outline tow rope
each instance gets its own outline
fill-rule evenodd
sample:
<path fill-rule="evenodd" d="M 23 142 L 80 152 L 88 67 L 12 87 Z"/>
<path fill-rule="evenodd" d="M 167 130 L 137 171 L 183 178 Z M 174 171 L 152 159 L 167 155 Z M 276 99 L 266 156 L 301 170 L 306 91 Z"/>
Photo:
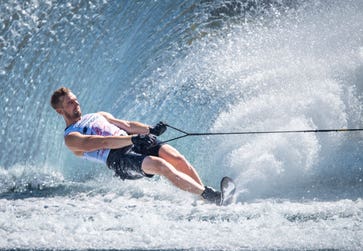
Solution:
<path fill-rule="evenodd" d="M 166 126 L 175 130 L 183 134 L 183 135 L 163 141 L 162 143 L 166 143 L 169 142 L 186 137 L 191 136 L 205 136 L 226 135 L 237 135 L 258 134 L 277 134 L 298 133 L 317 133 L 338 132 L 352 132 L 363 131 L 363 129 L 361 128 L 352 128 L 330 129 L 318 129 L 296 130 L 287 130 L 265 131 L 251 131 L 229 132 L 214 132 L 190 133 L 175 127 L 168 124 L 165 124 Z"/>

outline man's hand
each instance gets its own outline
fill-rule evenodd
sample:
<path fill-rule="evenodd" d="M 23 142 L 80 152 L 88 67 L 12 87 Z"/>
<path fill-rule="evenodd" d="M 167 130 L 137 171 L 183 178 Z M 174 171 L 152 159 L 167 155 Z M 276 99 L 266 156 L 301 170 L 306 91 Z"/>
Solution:
<path fill-rule="evenodd" d="M 151 127 L 149 128 L 150 134 L 152 134 L 158 136 L 159 136 L 164 133 L 167 129 L 167 128 L 166 124 L 160 121 L 160 122 L 153 127 Z"/>
<path fill-rule="evenodd" d="M 151 147 L 156 145 L 157 141 L 156 140 L 156 136 L 152 135 L 148 135 L 138 134 L 138 135 L 131 137 L 131 140 L 134 145 L 138 148 L 143 149 L 147 149 Z"/>

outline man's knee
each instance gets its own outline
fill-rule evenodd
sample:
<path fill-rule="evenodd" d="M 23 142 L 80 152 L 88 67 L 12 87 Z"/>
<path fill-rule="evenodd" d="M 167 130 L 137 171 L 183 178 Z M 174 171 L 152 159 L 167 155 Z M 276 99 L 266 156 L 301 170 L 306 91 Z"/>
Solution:
<path fill-rule="evenodd" d="M 187 159 L 177 150 L 171 146 L 169 145 L 163 145 L 160 150 L 160 157 L 165 158 L 172 160 L 174 164 L 181 165 L 186 163 L 187 161 Z"/>
<path fill-rule="evenodd" d="M 182 155 L 178 155 L 174 157 L 174 162 L 176 166 L 184 166 L 186 165 L 188 167 L 190 166 L 185 164 L 189 163 L 187 162 L 186 158 Z"/>

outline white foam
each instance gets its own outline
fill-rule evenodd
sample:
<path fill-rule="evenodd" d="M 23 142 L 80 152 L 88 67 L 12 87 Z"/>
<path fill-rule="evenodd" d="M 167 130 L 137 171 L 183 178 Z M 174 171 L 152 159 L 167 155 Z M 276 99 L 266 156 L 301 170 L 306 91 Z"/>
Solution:
<path fill-rule="evenodd" d="M 223 249 L 233 250 L 243 248 L 254 249 L 283 249 L 287 247 L 299 250 L 324 248 L 358 250 L 363 247 L 360 237 L 363 232 L 362 224 L 359 223 L 363 210 L 363 202 L 347 200 L 332 202 L 310 202 L 304 203 L 265 201 L 221 207 L 205 204 L 184 192 L 174 190 L 169 184 L 162 181 L 155 182 L 151 181 L 122 182 L 114 180 L 106 184 L 88 184 L 92 190 L 71 196 L 61 196 L 36 198 L 32 197 L 20 200 L 0 200 L 0 248 L 95 249 Z M 100 193 L 97 189 L 105 191 Z"/>

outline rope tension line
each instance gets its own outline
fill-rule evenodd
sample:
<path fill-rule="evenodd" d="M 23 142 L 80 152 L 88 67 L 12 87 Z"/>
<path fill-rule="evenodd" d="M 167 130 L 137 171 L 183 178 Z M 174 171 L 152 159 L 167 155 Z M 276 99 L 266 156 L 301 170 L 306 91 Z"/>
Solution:
<path fill-rule="evenodd" d="M 358 129 L 352 128 L 330 129 L 319 129 L 297 130 L 288 130 L 266 131 L 252 131 L 230 132 L 218 132 L 212 133 L 214 132 L 200 133 L 190 133 L 177 128 L 172 126 L 168 124 L 165 124 L 166 126 L 175 130 L 183 134 L 183 135 L 164 141 L 161 143 L 165 143 L 179 139 L 190 136 L 204 136 L 225 135 L 237 135 L 258 134 L 277 134 L 298 133 L 316 133 L 337 132 L 352 132 L 363 131 L 363 129 L 361 128 L 356 128 Z"/>

